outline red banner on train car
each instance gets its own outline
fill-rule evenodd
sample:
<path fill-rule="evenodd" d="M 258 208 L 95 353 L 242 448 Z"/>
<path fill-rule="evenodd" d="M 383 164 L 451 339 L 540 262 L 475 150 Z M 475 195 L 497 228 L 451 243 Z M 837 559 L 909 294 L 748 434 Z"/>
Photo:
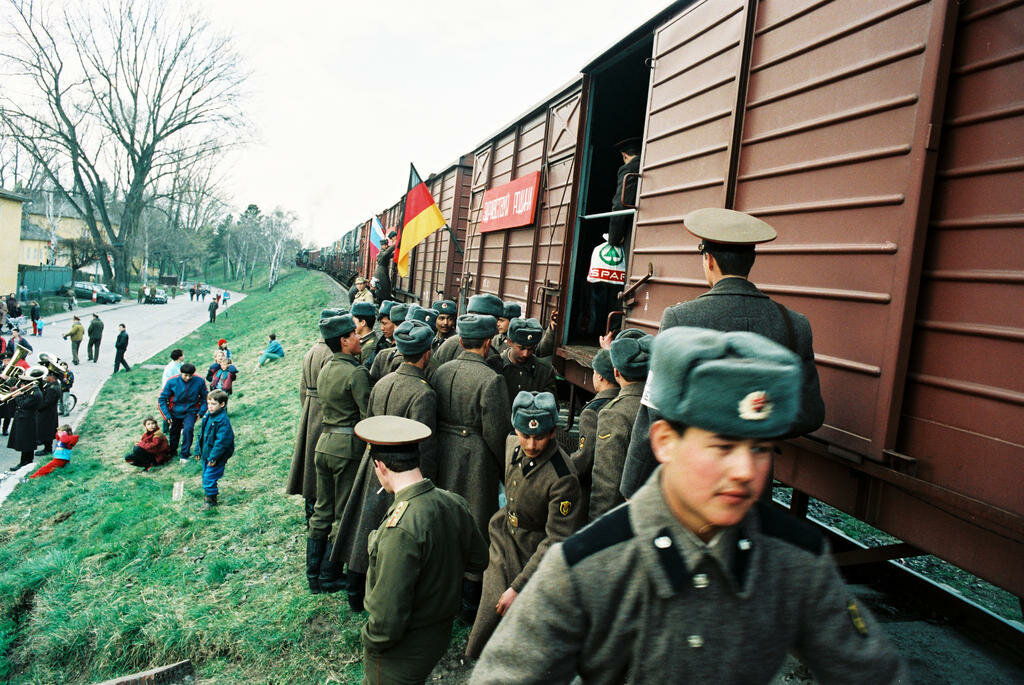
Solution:
<path fill-rule="evenodd" d="M 482 233 L 530 225 L 534 223 L 539 187 L 540 172 L 538 171 L 514 180 L 506 184 L 485 191 L 480 212 L 478 231 Z"/>

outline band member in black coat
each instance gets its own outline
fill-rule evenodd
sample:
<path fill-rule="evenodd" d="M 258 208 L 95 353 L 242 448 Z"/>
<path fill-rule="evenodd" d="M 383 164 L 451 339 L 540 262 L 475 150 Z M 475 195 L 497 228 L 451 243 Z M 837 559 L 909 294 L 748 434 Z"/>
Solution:
<path fill-rule="evenodd" d="M 61 395 L 61 387 L 53 373 L 49 372 L 41 386 L 42 400 L 37 410 L 36 425 L 37 443 L 43 448 L 36 452 L 37 457 L 52 453 L 52 448 L 58 426 L 58 405 Z"/>
<path fill-rule="evenodd" d="M 32 367 L 22 375 L 26 382 L 34 382 L 30 389 L 12 400 L 15 404 L 15 412 L 7 447 L 20 453 L 20 460 L 19 464 L 10 468 L 13 472 L 34 461 L 34 454 L 37 444 L 36 429 L 36 417 L 37 411 L 43 400 L 39 384 L 47 372 L 41 367 Z"/>

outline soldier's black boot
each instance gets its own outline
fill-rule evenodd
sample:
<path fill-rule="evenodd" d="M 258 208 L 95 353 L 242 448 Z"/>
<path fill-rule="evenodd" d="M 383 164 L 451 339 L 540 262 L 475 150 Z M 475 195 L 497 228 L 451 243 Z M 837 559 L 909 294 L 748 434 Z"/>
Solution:
<path fill-rule="evenodd" d="M 482 593 L 482 581 L 476 581 L 464 578 L 462 584 L 461 607 L 459 618 L 466 625 L 471 626 L 474 624 Z"/>
<path fill-rule="evenodd" d="M 366 578 L 365 574 L 349 571 L 347 574 L 347 598 L 350 609 L 355 613 L 361 613 L 364 609 L 365 586 Z"/>
<path fill-rule="evenodd" d="M 320 566 L 319 584 L 322 591 L 328 593 L 335 593 L 346 589 L 347 584 L 342 564 L 336 564 L 331 561 L 332 549 L 331 542 L 326 542 L 324 551 Z"/>
<path fill-rule="evenodd" d="M 305 521 L 306 529 L 308 530 L 310 521 L 315 509 L 315 498 L 313 499 L 304 499 Z"/>
<path fill-rule="evenodd" d="M 311 594 L 320 594 L 322 590 L 319 583 L 319 579 L 321 567 L 321 562 L 326 544 L 326 540 L 320 540 L 307 538 L 306 563 L 306 571 L 309 587 Z"/>

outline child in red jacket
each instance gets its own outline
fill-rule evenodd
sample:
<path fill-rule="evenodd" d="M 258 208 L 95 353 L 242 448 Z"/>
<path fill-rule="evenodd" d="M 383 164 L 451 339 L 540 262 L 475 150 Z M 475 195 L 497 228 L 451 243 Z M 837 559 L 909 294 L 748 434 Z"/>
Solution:
<path fill-rule="evenodd" d="M 140 439 L 135 445 L 130 453 L 126 454 L 125 459 L 128 463 L 142 468 L 147 472 L 152 466 L 166 463 L 169 459 L 169 444 L 165 435 L 160 431 L 156 418 L 148 417 L 143 421 L 144 432 Z"/>
<path fill-rule="evenodd" d="M 52 460 L 29 477 L 34 478 L 46 475 L 58 468 L 62 468 L 68 464 L 70 460 L 72 449 L 77 443 L 79 439 L 78 435 L 73 434 L 73 430 L 70 425 L 64 424 L 59 427 L 55 435 L 55 438 L 57 443 L 54 449 Z"/>

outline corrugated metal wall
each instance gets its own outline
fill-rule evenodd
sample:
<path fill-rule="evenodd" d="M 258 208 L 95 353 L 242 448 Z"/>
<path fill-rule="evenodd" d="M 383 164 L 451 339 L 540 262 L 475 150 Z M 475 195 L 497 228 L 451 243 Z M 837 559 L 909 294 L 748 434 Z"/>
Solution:
<path fill-rule="evenodd" d="M 427 307 L 439 299 L 439 290 L 445 299 L 457 299 L 463 264 L 463 258 L 452 242 L 448 231 L 443 229 L 430 235 L 414 249 L 415 272 L 414 281 L 420 305 Z M 428 179 L 427 186 L 464 250 L 470 202 L 471 155 L 465 155 L 459 163 Z"/>

